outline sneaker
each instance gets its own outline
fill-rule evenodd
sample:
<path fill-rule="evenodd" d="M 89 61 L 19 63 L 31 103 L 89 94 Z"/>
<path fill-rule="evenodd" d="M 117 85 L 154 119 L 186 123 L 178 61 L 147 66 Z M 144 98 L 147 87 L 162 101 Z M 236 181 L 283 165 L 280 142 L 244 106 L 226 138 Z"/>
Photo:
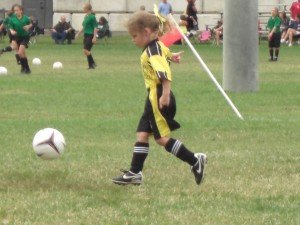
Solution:
<path fill-rule="evenodd" d="M 136 174 L 130 171 L 125 170 L 121 170 L 121 171 L 123 174 L 119 176 L 112 179 L 112 182 L 119 185 L 129 185 L 127 184 L 140 185 L 142 182 L 142 172 L 140 172 Z"/>
<path fill-rule="evenodd" d="M 276 57 L 272 60 L 274 61 L 278 61 L 278 58 Z"/>
<path fill-rule="evenodd" d="M 205 165 L 207 162 L 207 156 L 205 154 L 201 153 L 195 153 L 195 157 L 197 158 L 197 161 L 195 165 L 191 167 L 191 171 L 192 171 L 195 177 L 195 180 L 198 185 L 203 181 L 204 175 L 204 169 Z"/>
<path fill-rule="evenodd" d="M 281 39 L 281 43 L 285 43 L 285 40 L 283 39 Z"/>
<path fill-rule="evenodd" d="M 292 43 L 289 43 L 288 47 L 292 47 Z"/>

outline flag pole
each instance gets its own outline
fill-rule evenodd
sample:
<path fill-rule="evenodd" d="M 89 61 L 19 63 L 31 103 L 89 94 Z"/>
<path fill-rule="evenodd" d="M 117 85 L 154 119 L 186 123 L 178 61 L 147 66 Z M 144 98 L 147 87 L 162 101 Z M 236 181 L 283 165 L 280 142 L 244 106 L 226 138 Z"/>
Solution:
<path fill-rule="evenodd" d="M 176 27 L 181 34 L 188 45 L 198 60 L 201 65 L 208 75 L 218 89 L 221 93 L 229 105 L 238 117 L 242 120 L 244 120 L 243 116 L 240 113 L 231 100 L 223 89 L 218 82 L 210 70 L 202 59 L 199 54 L 189 40 L 183 33 L 178 24 L 171 13 L 169 16 L 173 22 L 176 26 Z"/>

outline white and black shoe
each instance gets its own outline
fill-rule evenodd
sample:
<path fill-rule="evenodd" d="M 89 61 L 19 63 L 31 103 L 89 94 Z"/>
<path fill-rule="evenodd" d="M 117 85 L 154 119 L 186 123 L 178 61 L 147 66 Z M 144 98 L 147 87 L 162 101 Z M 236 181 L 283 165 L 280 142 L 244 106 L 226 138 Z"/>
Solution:
<path fill-rule="evenodd" d="M 195 177 L 195 180 L 198 185 L 200 185 L 204 178 L 204 171 L 205 165 L 207 162 L 207 156 L 205 154 L 201 153 L 195 153 L 195 157 L 197 158 L 197 161 L 195 165 L 191 167 L 191 171 L 192 171 Z"/>
<path fill-rule="evenodd" d="M 121 171 L 123 174 L 119 176 L 112 179 L 112 182 L 119 185 L 130 185 L 128 184 L 136 185 L 140 185 L 142 182 L 142 172 L 136 173 L 134 173 L 130 171 L 125 170 L 121 170 Z"/>

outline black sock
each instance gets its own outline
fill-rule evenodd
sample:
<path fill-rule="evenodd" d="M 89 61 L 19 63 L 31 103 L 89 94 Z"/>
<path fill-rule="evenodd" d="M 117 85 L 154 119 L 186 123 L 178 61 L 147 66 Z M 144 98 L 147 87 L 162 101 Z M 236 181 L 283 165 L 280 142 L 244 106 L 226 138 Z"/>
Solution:
<path fill-rule="evenodd" d="M 93 66 L 95 63 L 93 58 L 91 54 L 87 56 L 88 63 L 89 67 Z"/>
<path fill-rule="evenodd" d="M 15 59 L 16 57 L 17 64 L 20 64 L 20 58 L 19 54 L 15 54 Z"/>
<path fill-rule="evenodd" d="M 27 58 L 25 56 L 24 61 L 24 67 L 27 71 L 31 71 L 30 70 Z"/>
<path fill-rule="evenodd" d="M 275 52 L 275 57 L 278 58 L 279 54 L 279 49 L 276 49 Z"/>
<path fill-rule="evenodd" d="M 272 60 L 273 58 L 274 50 L 273 49 L 269 49 L 270 57 Z"/>
<path fill-rule="evenodd" d="M 12 51 L 12 47 L 10 46 L 8 46 L 4 48 L 3 47 L 2 52 L 11 52 Z"/>
<path fill-rule="evenodd" d="M 149 145 L 148 143 L 136 142 L 134 148 L 133 156 L 132 158 L 130 171 L 134 173 L 138 173 L 141 171 L 142 171 L 144 163 L 148 154 L 149 149 Z"/>
<path fill-rule="evenodd" d="M 23 72 L 25 68 L 25 59 L 24 58 L 20 58 L 21 70 Z"/>
<path fill-rule="evenodd" d="M 174 155 L 183 161 L 184 161 L 191 165 L 192 167 L 197 161 L 197 159 L 191 151 L 190 151 L 178 140 L 170 138 L 170 139 L 166 145 L 165 148 L 166 150 Z"/>

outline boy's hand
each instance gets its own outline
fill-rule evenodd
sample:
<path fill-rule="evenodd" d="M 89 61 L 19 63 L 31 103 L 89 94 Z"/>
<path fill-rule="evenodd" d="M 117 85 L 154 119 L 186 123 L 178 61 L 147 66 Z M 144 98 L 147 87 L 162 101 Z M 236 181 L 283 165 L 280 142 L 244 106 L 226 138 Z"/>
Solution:
<path fill-rule="evenodd" d="M 181 56 L 184 52 L 185 51 L 180 51 L 182 52 L 174 53 L 172 55 L 171 61 L 175 63 L 180 63 L 181 57 Z"/>
<path fill-rule="evenodd" d="M 168 95 L 162 95 L 159 99 L 159 108 L 162 109 L 164 108 L 162 107 L 169 106 L 170 100 L 170 96 Z"/>
<path fill-rule="evenodd" d="M 14 30 L 10 30 L 12 31 L 10 32 L 12 36 L 14 36 L 18 33 Z"/>
<path fill-rule="evenodd" d="M 29 30 L 31 26 L 29 25 L 27 25 L 22 28 L 26 31 L 28 31 Z"/>
<path fill-rule="evenodd" d="M 273 33 L 271 32 L 268 36 L 268 40 L 270 41 L 272 39 Z"/>

